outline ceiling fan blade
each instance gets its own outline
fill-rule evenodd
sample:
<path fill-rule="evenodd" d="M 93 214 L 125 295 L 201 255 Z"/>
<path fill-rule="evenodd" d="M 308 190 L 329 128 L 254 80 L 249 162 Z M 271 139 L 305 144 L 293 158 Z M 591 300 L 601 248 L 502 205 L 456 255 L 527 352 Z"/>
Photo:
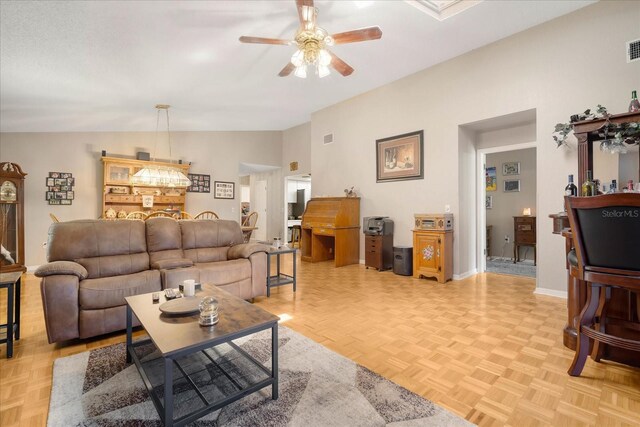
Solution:
<path fill-rule="evenodd" d="M 380 39 L 382 36 L 382 32 L 380 28 L 376 26 L 349 31 L 332 35 L 333 41 L 334 39 L 334 44 L 341 44 L 358 42 L 370 40 Z"/>
<path fill-rule="evenodd" d="M 347 76 L 351 75 L 354 69 L 341 59 L 334 54 L 332 52 L 328 51 L 331 56 L 331 61 L 330 65 L 337 71 L 342 75 L 346 77 Z"/>
<path fill-rule="evenodd" d="M 315 25 L 316 19 L 316 9 L 314 5 L 313 0 L 296 0 L 297 9 L 300 23 L 301 27 L 308 29 L 312 29 Z"/>
<path fill-rule="evenodd" d="M 245 36 L 241 36 L 239 39 L 240 42 L 245 43 L 267 44 L 278 45 L 288 45 L 292 42 L 288 40 L 269 38 L 255 37 Z"/>
<path fill-rule="evenodd" d="M 283 77 L 290 75 L 292 71 L 296 68 L 295 65 L 290 62 L 279 72 L 278 76 Z"/>

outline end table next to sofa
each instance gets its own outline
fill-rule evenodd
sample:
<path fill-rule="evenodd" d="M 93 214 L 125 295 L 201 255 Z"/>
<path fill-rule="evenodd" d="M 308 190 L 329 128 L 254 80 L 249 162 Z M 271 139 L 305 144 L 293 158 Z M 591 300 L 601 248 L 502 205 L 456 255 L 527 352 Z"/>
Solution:
<path fill-rule="evenodd" d="M 20 292 L 22 272 L 0 273 L 0 288 L 7 288 L 8 293 L 7 308 L 7 321 L 6 325 L 0 325 L 0 328 L 5 329 L 5 331 L 0 332 L 0 343 L 6 343 L 7 347 L 7 358 L 13 358 L 13 342 L 15 338 L 16 342 L 20 337 Z"/>
<path fill-rule="evenodd" d="M 266 252 L 267 256 L 267 297 L 270 297 L 270 291 L 271 287 L 275 287 L 293 283 L 293 291 L 296 292 L 296 248 L 285 247 L 279 248 L 270 248 L 270 250 Z M 292 275 L 285 274 L 281 272 L 281 264 L 280 255 L 291 253 L 293 258 L 292 260 L 293 266 Z M 271 275 L 271 257 L 276 255 L 276 275 Z"/>

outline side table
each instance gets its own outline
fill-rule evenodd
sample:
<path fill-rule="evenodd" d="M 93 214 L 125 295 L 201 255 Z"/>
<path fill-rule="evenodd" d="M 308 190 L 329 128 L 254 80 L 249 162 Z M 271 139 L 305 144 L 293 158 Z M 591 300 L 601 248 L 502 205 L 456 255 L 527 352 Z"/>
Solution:
<path fill-rule="evenodd" d="M 20 289 L 22 272 L 11 272 L 9 273 L 0 273 L 0 288 L 7 288 L 8 292 L 7 305 L 7 323 L 0 326 L 0 343 L 7 343 L 7 358 L 13 358 L 13 340 L 19 340 L 20 334 Z"/>
<path fill-rule="evenodd" d="M 267 278 L 266 282 L 267 290 L 267 297 L 270 297 L 270 292 L 271 288 L 288 284 L 293 284 L 293 291 L 296 292 L 296 256 L 297 248 L 288 248 L 284 247 L 278 249 L 274 248 L 270 248 L 270 250 L 266 252 L 267 256 Z M 280 256 L 284 254 L 288 254 L 291 253 L 293 257 L 293 266 L 292 275 L 281 273 L 281 265 Z M 276 256 L 276 275 L 271 274 L 271 256 Z"/>

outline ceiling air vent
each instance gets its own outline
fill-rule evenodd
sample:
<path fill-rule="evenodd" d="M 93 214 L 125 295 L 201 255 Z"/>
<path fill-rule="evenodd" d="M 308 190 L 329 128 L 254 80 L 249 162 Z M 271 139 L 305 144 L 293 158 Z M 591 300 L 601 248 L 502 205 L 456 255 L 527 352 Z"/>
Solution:
<path fill-rule="evenodd" d="M 636 40 L 635 40 L 627 42 L 627 61 L 628 63 L 640 60 L 640 39 Z"/>
<path fill-rule="evenodd" d="M 329 144 L 334 142 L 333 135 L 333 133 L 329 133 L 331 134 L 324 135 L 323 139 L 323 143 L 325 144 Z"/>

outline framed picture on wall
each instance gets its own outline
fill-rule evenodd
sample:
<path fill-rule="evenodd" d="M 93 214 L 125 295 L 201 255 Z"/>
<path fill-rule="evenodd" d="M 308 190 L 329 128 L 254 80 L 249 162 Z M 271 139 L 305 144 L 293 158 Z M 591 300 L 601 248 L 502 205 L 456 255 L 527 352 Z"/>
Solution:
<path fill-rule="evenodd" d="M 235 199 L 235 183 L 233 182 L 214 181 L 214 198 L 219 199 Z"/>
<path fill-rule="evenodd" d="M 520 173 L 520 162 L 506 162 L 502 164 L 502 172 L 503 176 L 515 175 L 519 175 Z"/>
<path fill-rule="evenodd" d="M 485 169 L 486 191 L 497 191 L 497 176 L 496 167 L 488 167 Z"/>
<path fill-rule="evenodd" d="M 519 192 L 520 190 L 520 180 L 505 180 L 504 183 L 504 192 Z"/>
<path fill-rule="evenodd" d="M 493 207 L 493 197 L 492 195 L 488 195 L 486 196 L 485 205 L 486 209 L 492 209 Z"/>
<path fill-rule="evenodd" d="M 386 138 L 376 140 L 376 182 L 381 182 L 420 179 L 424 179 L 424 169 L 423 165 L 424 151 L 423 130 L 418 131 Z"/>

